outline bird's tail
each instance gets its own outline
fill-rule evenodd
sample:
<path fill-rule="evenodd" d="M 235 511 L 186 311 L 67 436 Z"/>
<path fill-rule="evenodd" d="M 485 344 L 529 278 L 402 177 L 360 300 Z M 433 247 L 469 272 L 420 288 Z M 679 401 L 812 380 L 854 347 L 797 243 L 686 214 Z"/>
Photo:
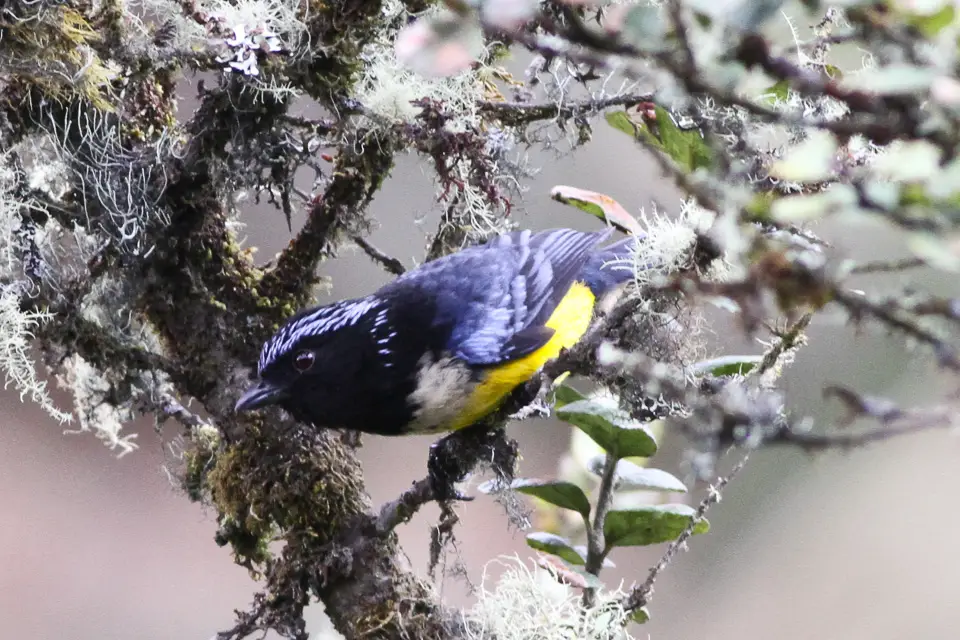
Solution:
<path fill-rule="evenodd" d="M 578 279 L 585 284 L 598 299 L 616 287 L 632 279 L 634 275 L 634 262 L 633 255 L 637 242 L 637 237 L 631 236 L 600 248 L 593 251 L 581 270 Z"/>

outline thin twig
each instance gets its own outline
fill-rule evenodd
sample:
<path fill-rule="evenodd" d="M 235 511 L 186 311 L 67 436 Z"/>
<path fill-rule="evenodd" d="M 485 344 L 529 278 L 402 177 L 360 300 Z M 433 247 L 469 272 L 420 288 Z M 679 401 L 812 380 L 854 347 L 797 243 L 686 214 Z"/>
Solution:
<path fill-rule="evenodd" d="M 205 420 L 204 420 L 189 410 L 173 396 L 165 394 L 159 400 L 158 407 L 164 416 L 174 419 L 184 426 L 190 429 L 194 429 L 213 426 Z"/>
<path fill-rule="evenodd" d="M 696 527 L 703 519 L 710 507 L 720 501 L 722 492 L 730 481 L 736 476 L 747 462 L 749 454 L 745 454 L 742 458 L 726 477 L 719 477 L 716 483 L 709 488 L 707 496 L 703 499 L 691 520 L 677 539 L 672 542 L 656 565 L 651 569 L 645 581 L 632 589 L 622 602 L 623 609 L 627 613 L 626 620 L 631 619 L 629 615 L 647 605 L 652 598 L 655 583 L 659 576 L 669 565 L 680 551 L 684 549 L 687 541 L 693 534 Z"/>
<path fill-rule="evenodd" d="M 592 575 L 598 575 L 602 567 L 606 552 L 604 536 L 604 525 L 607 514 L 613 501 L 614 483 L 618 459 L 614 456 L 607 453 L 604 463 L 593 520 L 587 531 L 588 546 L 585 570 Z M 595 600 L 596 590 L 592 588 L 584 590 L 583 598 L 585 606 L 592 606 Z"/>
<path fill-rule="evenodd" d="M 406 270 L 402 262 L 398 259 L 388 255 L 370 243 L 364 238 L 357 234 L 353 234 L 349 237 L 356 244 L 372 259 L 383 267 L 387 271 L 396 275 L 402 275 Z"/>
<path fill-rule="evenodd" d="M 630 106 L 653 99 L 654 93 L 648 93 L 638 94 L 634 93 L 600 98 L 591 98 L 579 101 L 572 101 L 564 103 L 535 103 L 482 101 L 478 103 L 480 110 L 487 113 L 508 121 L 512 124 L 552 119 L 566 119 L 599 112 L 607 108 L 617 106 Z"/>
<path fill-rule="evenodd" d="M 861 263 L 851 268 L 849 273 L 854 274 L 861 274 L 884 273 L 897 272 L 917 268 L 922 268 L 928 264 L 921 258 L 911 257 L 896 260 L 880 260 Z"/>
<path fill-rule="evenodd" d="M 960 428 L 960 406 L 949 405 L 904 409 L 889 412 L 893 417 L 882 421 L 882 427 L 852 431 L 835 427 L 824 432 L 816 432 L 792 428 L 780 430 L 776 436 L 766 440 L 765 444 L 773 445 L 782 444 L 798 446 L 807 451 L 812 452 L 858 448 L 872 443 L 884 441 L 898 436 L 936 429 L 953 429 Z"/>
<path fill-rule="evenodd" d="M 421 507 L 434 499 L 430 481 L 427 477 L 416 482 L 396 499 L 383 505 L 374 524 L 377 535 L 382 537 L 390 533 L 398 526 L 410 520 Z"/>

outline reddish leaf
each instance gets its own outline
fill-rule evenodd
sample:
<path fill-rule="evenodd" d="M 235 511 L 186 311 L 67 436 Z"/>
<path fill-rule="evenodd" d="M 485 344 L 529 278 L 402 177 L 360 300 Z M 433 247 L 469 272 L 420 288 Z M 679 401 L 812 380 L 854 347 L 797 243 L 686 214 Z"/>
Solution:
<path fill-rule="evenodd" d="M 551 197 L 559 202 L 573 206 L 606 221 L 625 233 L 633 235 L 642 235 L 643 231 L 637 221 L 625 208 L 612 198 L 606 195 L 570 186 L 558 185 L 551 190 Z"/>

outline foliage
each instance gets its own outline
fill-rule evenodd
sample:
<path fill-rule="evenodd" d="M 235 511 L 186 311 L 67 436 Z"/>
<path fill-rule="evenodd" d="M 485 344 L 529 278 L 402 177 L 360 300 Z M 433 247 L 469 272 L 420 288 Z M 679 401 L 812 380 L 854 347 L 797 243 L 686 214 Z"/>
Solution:
<path fill-rule="evenodd" d="M 179 424 L 169 471 L 190 499 L 207 504 L 218 516 L 217 538 L 265 587 L 222 639 L 274 630 L 287 638 L 306 638 L 302 609 L 317 597 L 344 637 L 512 637 L 501 623 L 513 615 L 549 637 L 575 636 L 574 620 L 589 622 L 587 637 L 611 637 L 648 618 L 653 583 L 692 535 L 706 532 L 705 514 L 732 475 L 715 479 L 725 451 L 796 445 L 810 451 L 856 446 L 923 429 L 957 426 L 956 397 L 930 407 L 906 407 L 861 393 L 855 380 L 825 388 L 852 416 L 877 423 L 869 429 L 811 428 L 806 416 L 787 411 L 778 379 L 806 342 L 806 329 L 816 316 L 833 311 L 915 347 L 946 377 L 960 372 L 960 301 L 916 287 L 882 287 L 863 276 L 960 269 L 960 50 L 960 17 L 949 1 L 849 0 L 840 8 L 809 0 L 785 20 L 784 2 L 514 0 L 442 1 L 141 0 L 140 4 L 31 1 L 4 2 L 0 9 L 0 361 L 6 381 L 61 422 L 71 418 L 124 454 L 135 447 L 124 425 L 141 413 Z M 492 450 L 512 451 L 499 426 L 551 410 L 571 425 L 571 447 L 552 479 L 516 479 L 504 468 L 490 488 L 506 501 L 522 492 L 538 506 L 528 544 L 541 553 L 541 570 L 515 569 L 471 610 L 452 613 L 404 563 L 393 531 L 435 496 L 425 479 L 373 511 L 351 443 L 269 412 L 242 420 L 231 411 L 260 345 L 279 323 L 313 299 L 318 266 L 350 241 L 393 275 L 404 263 L 370 244 L 368 208 L 401 152 L 414 152 L 431 171 L 441 223 L 424 240 L 427 260 L 514 227 L 533 168 L 523 154 L 529 146 L 569 154 L 590 141 L 594 126 L 607 127 L 651 157 L 682 194 L 679 201 L 632 211 L 587 184 L 556 186 L 549 195 L 632 236 L 632 286 L 601 303 L 597 321 L 578 344 L 546 367 L 483 428 L 462 461 L 469 471 Z M 850 229 L 867 220 L 898 230 L 904 255 L 848 261 L 808 228 L 826 217 Z M 239 237 L 245 198 L 269 202 L 285 225 L 302 209 L 306 221 L 276 259 L 260 264 Z M 625 546 L 668 543 L 662 561 L 626 592 L 606 589 L 597 576 Z M 705 304 L 730 313 L 763 348 L 756 354 L 706 354 L 701 329 Z M 647 465 L 663 437 L 685 435 L 684 480 Z M 178 89 L 187 73 L 204 72 L 195 113 L 177 115 Z M 456 513 L 445 504 L 431 544 L 436 557 L 456 532 Z M 53 403 L 41 364 L 75 401 L 74 417 Z M 681 501 L 708 479 L 714 480 L 696 509 Z M 529 61 L 521 79 L 503 66 L 510 56 Z M 545 576 L 563 591 L 534 603 Z M 299 99 L 315 104 L 323 116 L 294 116 Z M 778 43 L 771 33 L 785 22 L 792 40 Z M 589 394 L 575 391 L 570 378 L 596 385 Z M 851 66 L 844 48 L 866 54 Z"/>

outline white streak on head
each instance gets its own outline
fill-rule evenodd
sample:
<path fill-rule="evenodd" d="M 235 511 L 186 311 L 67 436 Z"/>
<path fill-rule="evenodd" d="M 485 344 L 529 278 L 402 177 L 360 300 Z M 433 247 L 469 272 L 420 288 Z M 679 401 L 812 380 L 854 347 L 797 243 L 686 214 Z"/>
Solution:
<path fill-rule="evenodd" d="M 370 296 L 355 300 L 344 301 L 321 307 L 283 326 L 262 348 L 257 371 L 262 373 L 266 367 L 291 351 L 303 337 L 314 336 L 337 331 L 356 324 L 369 312 L 383 302 L 375 297 Z M 381 313 L 385 319 L 385 309 Z"/>

